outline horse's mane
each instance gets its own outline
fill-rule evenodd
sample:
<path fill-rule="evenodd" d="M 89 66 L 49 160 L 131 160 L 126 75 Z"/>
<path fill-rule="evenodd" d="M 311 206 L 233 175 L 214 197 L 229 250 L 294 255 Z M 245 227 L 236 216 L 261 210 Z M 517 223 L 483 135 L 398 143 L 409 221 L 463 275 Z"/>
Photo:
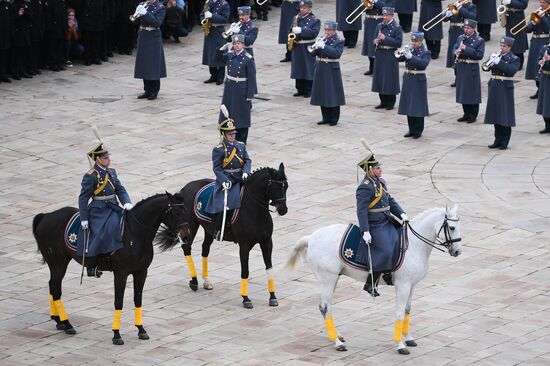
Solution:
<path fill-rule="evenodd" d="M 166 193 L 159 193 L 154 195 L 143 199 L 138 202 L 134 207 L 134 209 L 136 209 L 138 208 L 146 202 L 147 202 L 150 200 L 152 200 L 158 198 L 162 196 L 166 196 Z"/>
<path fill-rule="evenodd" d="M 430 215 L 436 211 L 444 209 L 445 208 L 439 207 L 435 207 L 426 210 L 417 215 L 412 219 L 417 220 L 421 220 Z"/>
<path fill-rule="evenodd" d="M 251 178 L 254 174 L 263 172 L 265 171 L 267 171 L 271 174 L 269 175 L 278 175 L 279 173 L 280 172 L 276 169 L 271 167 L 260 167 L 256 169 L 251 173 Z M 286 174 L 285 173 L 283 178 L 287 179 L 286 178 Z"/>

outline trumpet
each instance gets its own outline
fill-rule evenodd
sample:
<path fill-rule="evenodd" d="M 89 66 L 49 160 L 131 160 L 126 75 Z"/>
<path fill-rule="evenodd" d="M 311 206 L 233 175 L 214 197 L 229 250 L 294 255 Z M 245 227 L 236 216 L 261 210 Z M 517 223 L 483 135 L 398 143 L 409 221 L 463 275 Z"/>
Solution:
<path fill-rule="evenodd" d="M 444 20 L 446 16 L 447 11 L 450 11 L 453 15 L 457 15 L 462 7 L 463 6 L 469 4 L 473 0 L 457 0 L 457 1 L 448 5 L 446 9 L 445 9 L 427 22 L 422 27 L 424 31 L 429 31 Z"/>
<path fill-rule="evenodd" d="M 483 63 L 481 67 L 484 72 L 486 72 L 490 71 L 492 67 L 496 64 L 496 60 L 501 57 L 502 53 L 502 51 L 500 51 L 495 54 L 491 55 L 488 60 Z"/>
<path fill-rule="evenodd" d="M 550 6 L 545 9 L 540 8 L 540 7 L 534 12 L 533 12 L 527 17 L 510 29 L 510 33 L 513 35 L 516 35 L 526 28 L 531 24 L 539 24 L 541 21 L 543 16 L 549 11 L 550 11 Z"/>
<path fill-rule="evenodd" d="M 497 9 L 497 13 L 499 20 L 500 24 L 502 27 L 506 27 L 506 19 L 507 15 L 506 15 L 508 8 L 508 7 L 504 5 L 500 5 Z"/>
<path fill-rule="evenodd" d="M 289 52 L 292 51 L 293 48 L 295 43 L 296 35 L 294 32 L 290 32 L 288 35 L 287 46 L 287 48 Z M 298 20 L 299 14 L 295 16 L 292 23 L 292 27 L 296 27 L 298 23 Z"/>
<path fill-rule="evenodd" d="M 138 8 L 143 5 L 146 10 L 148 6 L 147 1 L 143 1 L 145 2 L 142 2 L 137 6 L 134 14 L 129 16 L 130 21 L 134 22 L 134 21 L 140 17 L 139 13 L 138 12 Z"/>
<path fill-rule="evenodd" d="M 317 44 L 323 42 L 321 43 L 325 43 L 327 37 L 325 36 L 321 36 L 323 37 L 318 37 L 315 41 L 313 45 L 309 45 L 307 48 L 307 50 L 311 53 L 315 52 L 318 48 Z"/>
<path fill-rule="evenodd" d="M 407 52 L 412 50 L 412 46 L 409 45 L 405 45 L 405 46 L 401 48 L 394 51 L 394 55 L 396 58 L 400 58 L 405 56 L 403 55 Z"/>
<path fill-rule="evenodd" d="M 208 36 L 210 32 L 210 29 L 211 25 L 209 19 L 205 18 L 202 20 L 201 21 L 201 25 L 203 30 L 204 36 Z M 209 10 L 208 7 L 210 0 L 206 0 L 204 5 L 203 12 L 205 12 Z"/>
<path fill-rule="evenodd" d="M 362 0 L 361 4 L 355 9 L 351 12 L 345 20 L 348 24 L 351 24 L 361 17 L 361 16 L 364 12 L 373 8 L 374 4 L 374 0 Z"/>
<path fill-rule="evenodd" d="M 239 20 L 238 22 L 234 23 L 231 24 L 228 31 L 224 31 L 221 35 L 225 38 L 230 37 L 236 32 L 236 28 L 240 28 L 242 24 L 242 21 Z"/>

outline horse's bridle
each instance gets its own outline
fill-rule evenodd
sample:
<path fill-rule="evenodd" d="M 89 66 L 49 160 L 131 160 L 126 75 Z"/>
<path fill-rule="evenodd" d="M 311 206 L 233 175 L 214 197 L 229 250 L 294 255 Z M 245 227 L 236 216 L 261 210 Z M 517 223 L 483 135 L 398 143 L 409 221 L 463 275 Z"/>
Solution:
<path fill-rule="evenodd" d="M 124 211 L 127 216 L 132 218 L 135 222 L 139 224 L 139 225 L 152 230 L 155 228 L 153 227 L 145 224 L 140 221 L 134 214 L 130 215 L 127 214 L 132 212 L 126 210 Z M 161 221 L 164 220 L 165 216 L 172 210 L 172 207 L 179 206 L 183 206 L 186 204 L 182 203 L 177 204 L 171 203 L 169 203 L 162 216 Z M 184 227 L 189 225 L 188 224 L 185 220 L 183 223 L 179 225 L 175 228 L 172 230 L 180 230 Z"/>
<path fill-rule="evenodd" d="M 249 194 L 258 205 L 263 208 L 270 212 L 274 212 L 269 209 L 269 205 L 276 206 L 277 204 L 286 202 L 286 193 L 283 189 L 284 196 L 279 198 L 271 199 L 271 201 L 264 201 L 255 196 L 250 190 Z M 280 184 L 283 186 L 288 183 L 286 179 L 282 180 L 275 180 L 269 179 L 266 190 L 266 196 L 269 197 L 270 188 L 273 183 Z"/>
<path fill-rule="evenodd" d="M 406 226 L 410 229 L 411 233 L 419 239 L 426 244 L 431 246 L 436 249 L 443 252 L 445 251 L 438 246 L 442 246 L 449 250 L 451 249 L 453 243 L 460 242 L 461 238 L 451 238 L 450 228 L 448 222 L 458 222 L 460 219 L 452 219 L 445 215 L 445 218 L 440 228 L 437 233 L 436 240 L 437 241 L 433 241 L 423 236 L 412 228 L 412 227 L 407 221 Z M 441 241 L 440 236 L 442 230 L 445 237 L 445 241 Z"/>

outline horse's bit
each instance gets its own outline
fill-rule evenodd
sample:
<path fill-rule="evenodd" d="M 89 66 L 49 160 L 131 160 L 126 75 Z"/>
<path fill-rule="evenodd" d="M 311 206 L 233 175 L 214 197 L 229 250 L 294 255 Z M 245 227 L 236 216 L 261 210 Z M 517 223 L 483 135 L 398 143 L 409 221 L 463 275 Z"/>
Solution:
<path fill-rule="evenodd" d="M 443 252 L 444 250 L 437 246 L 442 246 L 449 250 L 450 250 L 453 243 L 461 241 L 461 238 L 451 238 L 450 228 L 448 222 L 450 221 L 458 223 L 459 219 L 453 219 L 449 218 L 445 214 L 445 218 L 440 228 L 437 233 L 436 240 L 437 241 L 433 241 L 423 236 L 414 230 L 410 224 L 407 224 L 408 227 L 415 236 L 419 239 L 426 244 L 431 246 L 434 248 Z M 441 241 L 440 236 L 442 230 L 445 237 L 445 241 Z"/>

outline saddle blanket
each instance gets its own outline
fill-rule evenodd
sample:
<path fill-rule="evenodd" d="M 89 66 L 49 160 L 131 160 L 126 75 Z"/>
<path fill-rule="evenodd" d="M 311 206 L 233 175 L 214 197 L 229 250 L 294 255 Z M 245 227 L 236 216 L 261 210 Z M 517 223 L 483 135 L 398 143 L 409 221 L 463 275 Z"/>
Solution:
<path fill-rule="evenodd" d="M 65 244 L 70 251 L 77 252 L 77 247 L 78 237 L 81 225 L 80 214 L 79 212 L 76 212 L 69 220 L 66 226 L 64 238 Z M 123 237 L 124 231 L 124 223 L 121 219 L 121 237 Z M 119 221 L 122 217 L 122 210 L 121 212 L 117 212 L 119 217 Z"/>
<path fill-rule="evenodd" d="M 199 220 L 204 221 L 211 223 L 215 214 L 208 213 L 205 209 L 209 200 L 215 185 L 215 182 L 211 182 L 200 189 L 196 194 L 194 200 L 194 211 L 195 215 Z M 239 209 L 234 211 L 231 221 L 232 225 L 234 223 L 238 215 Z M 241 191 L 241 200 L 242 198 L 242 189 Z"/>
<path fill-rule="evenodd" d="M 341 260 L 347 265 L 355 269 L 367 271 L 370 269 L 368 255 L 368 250 L 367 246 L 362 239 L 362 234 L 360 228 L 353 224 L 349 224 L 341 238 L 339 252 Z M 402 263 L 408 246 L 408 242 L 404 228 L 402 226 L 399 230 L 399 245 L 396 245 L 393 252 L 392 271 L 398 270 Z M 381 254 L 380 250 L 374 246 L 371 246 L 371 254 L 373 266 L 375 271 L 377 270 L 377 264 Z"/>

